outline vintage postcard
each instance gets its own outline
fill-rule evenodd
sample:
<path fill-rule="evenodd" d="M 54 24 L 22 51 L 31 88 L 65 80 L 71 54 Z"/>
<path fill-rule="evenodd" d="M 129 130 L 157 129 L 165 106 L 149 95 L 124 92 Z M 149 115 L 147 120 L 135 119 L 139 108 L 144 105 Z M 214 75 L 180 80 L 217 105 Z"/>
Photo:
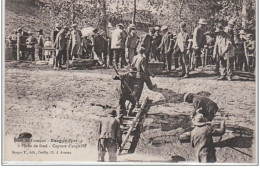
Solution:
<path fill-rule="evenodd" d="M 2 124 L 3 165 L 105 165 L 235 165 L 258 165 L 258 130 L 257 87 L 258 81 L 257 38 L 257 0 L 251 0 L 44 0 L 4 0 L 2 4 L 3 35 L 2 42 L 3 83 Z"/>

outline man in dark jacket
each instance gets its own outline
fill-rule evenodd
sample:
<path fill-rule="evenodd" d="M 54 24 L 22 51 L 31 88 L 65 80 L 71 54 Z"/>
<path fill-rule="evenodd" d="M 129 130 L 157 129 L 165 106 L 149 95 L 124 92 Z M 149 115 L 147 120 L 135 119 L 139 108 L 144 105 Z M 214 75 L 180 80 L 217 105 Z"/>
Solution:
<path fill-rule="evenodd" d="M 119 90 L 119 117 L 120 121 L 122 120 L 123 116 L 127 115 L 125 114 L 131 115 L 134 108 L 135 108 L 137 101 L 136 97 L 134 94 L 134 88 L 136 84 L 136 75 L 137 69 L 134 67 L 130 69 L 130 72 L 123 74 L 118 75 L 114 77 L 114 80 L 121 80 L 121 82 Z M 131 103 L 131 106 L 128 112 L 127 114 L 126 112 L 126 108 L 125 104 L 127 100 Z"/>
<path fill-rule="evenodd" d="M 17 40 L 17 55 L 19 56 L 19 60 L 26 60 L 26 56 L 27 48 L 26 41 L 29 36 L 30 35 L 26 32 L 22 30 L 24 29 L 20 28 L 18 29 Z"/>
<path fill-rule="evenodd" d="M 104 162 L 104 158 L 106 153 L 106 151 L 108 151 L 109 157 L 109 162 L 116 162 L 117 160 L 117 148 L 120 148 L 122 141 L 122 136 L 121 132 L 120 125 L 119 121 L 115 118 L 116 116 L 116 112 L 114 109 L 105 119 L 104 117 L 102 121 L 100 124 L 99 133 L 100 135 L 98 143 L 98 161 L 103 162 Z"/>
<path fill-rule="evenodd" d="M 164 65 L 164 70 L 169 71 L 171 71 L 172 59 L 173 45 L 174 47 L 173 39 L 173 35 L 168 31 L 168 27 L 166 26 L 162 26 L 161 30 L 164 34 L 162 38 L 162 40 L 160 46 L 159 45 L 161 56 L 162 54 Z"/>
<path fill-rule="evenodd" d="M 68 27 L 65 26 L 57 35 L 56 38 L 54 45 L 54 46 L 56 50 L 56 54 L 54 67 L 55 71 L 56 69 L 60 69 L 61 67 L 61 61 L 63 56 L 66 56 L 66 32 L 68 31 Z"/>
<path fill-rule="evenodd" d="M 206 97 L 201 96 L 190 93 L 186 93 L 184 96 L 184 102 L 193 103 L 194 111 L 194 112 L 192 116 L 193 119 L 197 111 L 198 112 L 199 112 L 204 115 L 204 116 L 208 121 L 212 121 L 215 116 L 215 115 L 219 108 L 218 108 L 217 104 L 210 99 Z"/>
<path fill-rule="evenodd" d="M 197 161 L 201 163 L 212 163 L 216 162 L 216 158 L 215 149 L 212 137 L 215 136 L 220 136 L 224 135 L 225 131 L 225 121 L 221 121 L 220 129 L 213 129 L 213 127 L 207 121 L 207 120 L 202 114 L 198 113 L 194 118 L 192 122 L 195 127 L 191 132 L 191 144 L 195 149 L 195 154 L 197 158 Z"/>
<path fill-rule="evenodd" d="M 152 27 L 149 28 L 149 33 L 145 35 L 141 42 L 141 47 L 145 48 L 145 54 L 144 52 L 146 59 L 146 60 L 147 65 L 150 59 L 150 55 L 152 50 L 152 46 L 153 36 L 155 31 L 156 30 Z"/>

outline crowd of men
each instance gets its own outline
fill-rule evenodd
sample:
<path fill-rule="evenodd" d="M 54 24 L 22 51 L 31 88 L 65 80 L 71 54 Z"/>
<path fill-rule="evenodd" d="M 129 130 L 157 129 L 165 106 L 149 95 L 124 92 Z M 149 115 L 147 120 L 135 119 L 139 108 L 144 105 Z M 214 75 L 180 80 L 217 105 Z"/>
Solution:
<path fill-rule="evenodd" d="M 8 37 L 12 50 L 13 58 L 21 60 L 35 60 L 35 48 L 38 48 L 38 55 L 40 60 L 44 60 L 46 56 L 50 55 L 47 49 L 42 56 L 42 48 L 45 47 L 45 42 L 50 41 L 46 45 L 55 49 L 53 56 L 55 57 L 54 66 L 55 69 L 60 69 L 62 64 L 66 64 L 68 59 L 81 58 L 92 58 L 96 57 L 100 65 L 105 67 L 114 66 L 118 68 L 122 68 L 132 63 L 133 58 L 141 47 L 145 49 L 146 63 L 157 61 L 162 62 L 164 71 L 169 72 L 174 69 L 178 69 L 180 64 L 182 71 L 182 75 L 185 79 L 189 77 L 189 72 L 195 70 L 199 70 L 209 64 L 216 65 L 215 71 L 220 74 L 220 80 L 226 79 L 231 80 L 233 69 L 237 70 L 254 72 L 255 66 L 255 45 L 254 36 L 242 29 L 238 31 L 234 29 L 235 21 L 231 20 L 226 27 L 216 23 L 216 28 L 214 32 L 206 31 L 207 23 L 206 19 L 200 19 L 197 26 L 194 30 L 192 34 L 188 32 L 186 28 L 187 24 L 184 22 L 179 23 L 179 33 L 170 32 L 167 26 L 162 26 L 150 27 L 148 33 L 143 36 L 139 36 L 136 31 L 136 26 L 132 23 L 125 29 L 122 23 L 117 24 L 115 29 L 109 32 L 106 37 L 99 34 L 99 28 L 94 28 L 92 32 L 88 37 L 82 36 L 82 32 L 78 29 L 75 23 L 69 28 L 61 25 L 57 23 L 50 36 L 45 38 L 42 30 L 37 31 L 36 38 L 31 31 L 26 32 L 21 28 L 15 31 Z M 172 64 L 175 64 L 175 68 L 172 68 Z M 51 40 L 52 45 L 48 44 Z"/>

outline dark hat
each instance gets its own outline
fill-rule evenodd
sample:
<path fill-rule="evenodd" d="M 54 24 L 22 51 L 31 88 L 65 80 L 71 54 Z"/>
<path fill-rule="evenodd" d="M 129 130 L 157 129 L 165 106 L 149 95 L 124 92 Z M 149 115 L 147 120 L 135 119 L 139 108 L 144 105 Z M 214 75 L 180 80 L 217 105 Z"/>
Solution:
<path fill-rule="evenodd" d="M 206 125 L 208 121 L 207 120 L 203 115 L 203 114 L 197 112 L 193 119 L 192 118 L 192 123 L 196 126 L 202 126 Z"/>
<path fill-rule="evenodd" d="M 116 110 L 112 110 L 109 114 L 114 117 L 118 116 L 117 115 L 117 114 Z"/>
<path fill-rule="evenodd" d="M 180 25 L 181 28 L 185 28 L 186 27 L 186 23 L 185 22 L 181 22 Z"/>

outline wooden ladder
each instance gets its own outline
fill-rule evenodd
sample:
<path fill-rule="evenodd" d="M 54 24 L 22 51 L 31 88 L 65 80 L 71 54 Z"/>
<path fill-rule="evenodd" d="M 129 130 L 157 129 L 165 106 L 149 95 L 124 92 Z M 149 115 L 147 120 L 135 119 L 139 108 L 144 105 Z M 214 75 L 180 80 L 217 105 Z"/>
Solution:
<path fill-rule="evenodd" d="M 129 153 L 127 152 L 131 149 L 131 145 L 133 141 L 134 137 L 134 135 L 132 135 L 132 132 L 137 129 L 136 128 L 140 122 L 141 117 L 143 114 L 143 112 L 148 102 L 149 98 L 147 97 L 146 97 L 143 102 L 141 106 L 141 107 L 136 109 L 136 116 L 132 117 L 123 117 L 123 126 L 122 124 L 123 137 L 122 135 L 123 140 L 121 145 L 121 149 L 118 151 L 118 155 L 120 155 L 124 150 L 124 153 Z"/>

